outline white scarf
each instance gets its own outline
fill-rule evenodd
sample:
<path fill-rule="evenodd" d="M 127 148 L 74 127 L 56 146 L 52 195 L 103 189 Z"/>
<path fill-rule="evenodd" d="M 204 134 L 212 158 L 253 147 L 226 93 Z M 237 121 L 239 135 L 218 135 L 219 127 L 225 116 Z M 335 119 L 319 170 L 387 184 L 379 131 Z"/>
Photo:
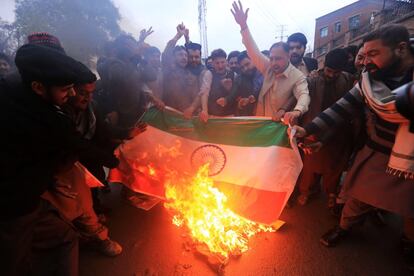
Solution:
<path fill-rule="evenodd" d="M 369 79 L 369 74 L 365 71 L 362 75 L 361 90 L 368 104 L 378 116 L 387 121 L 399 124 L 399 126 L 388 164 L 387 172 L 393 175 L 410 179 L 414 179 L 414 134 L 409 131 L 409 120 L 404 117 L 397 111 L 395 103 L 395 94 L 382 82 Z"/>

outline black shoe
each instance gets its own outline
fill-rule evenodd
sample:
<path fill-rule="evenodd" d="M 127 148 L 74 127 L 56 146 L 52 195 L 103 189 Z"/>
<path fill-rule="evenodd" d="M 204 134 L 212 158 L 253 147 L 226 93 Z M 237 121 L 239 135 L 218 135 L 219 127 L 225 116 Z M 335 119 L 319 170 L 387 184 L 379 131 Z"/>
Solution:
<path fill-rule="evenodd" d="M 324 246 L 329 247 L 334 247 L 338 242 L 346 237 L 348 233 L 348 231 L 341 228 L 342 227 L 337 226 L 336 227 L 330 230 L 326 233 L 320 238 L 320 241 Z"/>
<path fill-rule="evenodd" d="M 106 194 L 111 193 L 111 188 L 109 184 L 107 182 L 106 185 L 105 185 L 99 189 L 103 192 L 102 193 Z"/>
<path fill-rule="evenodd" d="M 408 250 L 406 247 L 403 252 L 403 255 L 406 266 L 408 270 L 413 272 L 414 270 L 414 249 L 412 248 Z"/>
<path fill-rule="evenodd" d="M 374 224 L 378 226 L 378 227 L 382 227 L 386 225 L 386 223 L 382 210 L 378 209 L 374 209 L 370 214 L 372 220 Z"/>
<path fill-rule="evenodd" d="M 405 262 L 406 265 L 409 271 L 414 271 L 414 243 L 406 238 L 404 236 L 401 241 L 402 243 L 403 255 Z"/>
<path fill-rule="evenodd" d="M 340 218 L 342 213 L 342 210 L 344 206 L 344 204 L 338 204 L 338 203 L 333 207 L 335 208 L 330 209 L 331 214 L 335 217 L 338 218 Z"/>

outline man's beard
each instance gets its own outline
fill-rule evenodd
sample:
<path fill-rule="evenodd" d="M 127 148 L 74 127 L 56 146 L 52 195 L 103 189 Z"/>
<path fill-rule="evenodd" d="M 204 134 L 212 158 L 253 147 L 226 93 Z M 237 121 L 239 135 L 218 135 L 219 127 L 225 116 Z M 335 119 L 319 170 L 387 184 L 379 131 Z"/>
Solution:
<path fill-rule="evenodd" d="M 255 69 L 249 69 L 243 72 L 241 72 L 241 74 L 246 76 L 249 77 L 253 77 L 255 73 Z"/>
<path fill-rule="evenodd" d="M 242 73 L 241 72 L 239 67 L 235 66 L 234 67 L 230 67 L 230 70 L 235 73 L 238 74 Z"/>
<path fill-rule="evenodd" d="M 330 84 L 334 82 L 336 79 L 336 78 L 324 76 L 324 78 L 325 82 Z"/>
<path fill-rule="evenodd" d="M 201 63 L 196 62 L 198 63 L 188 63 L 189 66 L 193 68 L 197 68 L 202 65 L 201 64 Z"/>
<path fill-rule="evenodd" d="M 292 54 L 290 60 L 293 65 L 299 65 L 299 64 L 301 61 L 303 57 L 303 55 Z"/>
<path fill-rule="evenodd" d="M 382 68 L 380 68 L 376 65 L 374 63 L 370 63 L 366 65 L 366 69 L 368 72 L 371 78 L 375 80 L 383 80 L 388 79 L 395 76 L 396 72 L 400 67 L 402 62 L 402 58 L 393 57 L 393 62 L 392 60 L 391 64 L 386 67 Z M 376 71 L 372 72 L 369 71 L 372 69 L 376 69 Z"/>

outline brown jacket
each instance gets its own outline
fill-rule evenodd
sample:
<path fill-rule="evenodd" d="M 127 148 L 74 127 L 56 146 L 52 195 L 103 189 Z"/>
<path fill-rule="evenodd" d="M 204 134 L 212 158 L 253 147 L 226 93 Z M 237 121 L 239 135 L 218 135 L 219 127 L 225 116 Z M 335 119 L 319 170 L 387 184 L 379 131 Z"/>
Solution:
<path fill-rule="evenodd" d="M 331 170 L 339 169 L 344 170 L 346 166 L 353 148 L 353 128 L 351 122 L 342 126 L 339 131 L 331 131 L 327 133 L 323 133 L 317 138 L 325 144 L 320 151 L 311 155 L 303 157 L 307 166 L 313 166 L 316 172 L 321 173 L 329 172 Z M 311 99 L 308 112 L 302 117 L 302 126 L 310 123 L 314 118 L 341 98 L 353 87 L 353 77 L 349 74 L 344 72 L 334 81 L 330 83 L 325 80 L 323 74 L 323 70 L 320 70 L 317 76 L 308 78 L 308 86 Z"/>

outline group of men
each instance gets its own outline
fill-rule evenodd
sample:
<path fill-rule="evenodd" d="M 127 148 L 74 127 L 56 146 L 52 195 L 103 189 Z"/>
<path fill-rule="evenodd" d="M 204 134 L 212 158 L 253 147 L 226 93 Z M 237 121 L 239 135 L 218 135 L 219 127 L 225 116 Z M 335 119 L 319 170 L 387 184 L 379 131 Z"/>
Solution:
<path fill-rule="evenodd" d="M 177 26 L 175 34 L 163 51 L 144 42 L 153 30 L 142 30 L 138 41 L 129 35 L 122 35 L 107 44 L 96 66 L 100 79 L 84 65 L 67 55 L 58 38 L 46 33 L 30 34 L 27 43 L 17 50 L 14 61 L 16 69 L 8 56 L 0 53 L 0 116 L 4 134 L 0 139 L 4 147 L 1 160 L 3 192 L 0 196 L 0 247 L 3 255 L 0 262 L 5 275 L 78 275 L 78 236 L 106 255 L 115 256 L 121 253 L 122 246 L 109 238 L 97 189 L 68 182 L 65 176 L 85 167 L 105 185 L 104 167 L 113 168 L 119 164 L 113 150 L 124 140 L 133 138 L 146 129 L 139 121 L 146 108 L 151 104 L 161 109 L 167 106 L 178 110 L 188 119 L 197 116 L 203 123 L 213 116 L 265 116 L 292 126 L 301 148 L 304 166 L 297 185 L 297 193 L 290 200 L 304 206 L 316 191 L 321 181 L 328 198 L 328 208 L 340 218 L 339 224 L 321 237 L 321 243 L 329 247 L 344 239 L 370 212 L 382 209 L 404 217 L 404 254 L 410 268 L 414 268 L 414 168 L 412 143 L 407 121 L 395 108 L 395 95 L 392 91 L 413 80 L 414 56 L 407 29 L 398 25 L 387 25 L 366 36 L 362 44 L 351 55 L 344 49 L 334 49 L 326 54 L 323 67 L 319 69 L 317 60 L 304 56 L 307 43 L 306 37 L 301 33 L 292 34 L 287 41 L 274 43 L 268 51 L 259 51 L 247 23 L 248 11 L 234 1 L 232 12 L 240 30 L 245 52 L 234 51 L 227 55 L 223 49 L 215 49 L 203 65 L 201 45 L 190 41 L 189 31 L 182 23 Z M 181 38 L 185 39 L 184 47 L 176 45 Z M 346 176 L 341 187 L 340 182 L 345 171 Z"/>

